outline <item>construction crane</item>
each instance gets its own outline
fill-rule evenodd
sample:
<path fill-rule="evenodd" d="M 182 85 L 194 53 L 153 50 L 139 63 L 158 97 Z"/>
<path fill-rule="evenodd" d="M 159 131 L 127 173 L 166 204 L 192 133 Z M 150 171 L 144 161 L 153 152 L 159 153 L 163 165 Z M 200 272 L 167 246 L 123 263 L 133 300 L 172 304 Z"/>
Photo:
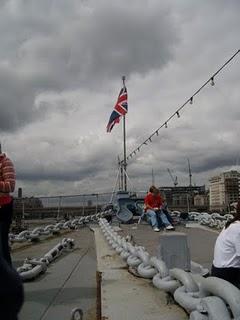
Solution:
<path fill-rule="evenodd" d="M 169 168 L 167 170 L 173 182 L 175 187 L 178 185 L 178 180 L 176 175 L 174 178 Z"/>
<path fill-rule="evenodd" d="M 190 163 L 189 159 L 186 160 L 188 160 L 188 164 L 189 176 L 189 186 L 192 187 L 192 175 Z"/>

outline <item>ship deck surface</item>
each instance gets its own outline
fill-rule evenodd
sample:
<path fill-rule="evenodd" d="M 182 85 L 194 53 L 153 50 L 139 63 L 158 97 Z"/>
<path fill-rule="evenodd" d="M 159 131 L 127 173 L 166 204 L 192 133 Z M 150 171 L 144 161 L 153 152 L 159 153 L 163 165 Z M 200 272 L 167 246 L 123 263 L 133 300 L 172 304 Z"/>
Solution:
<path fill-rule="evenodd" d="M 24 283 L 25 291 L 25 302 L 20 315 L 19 320 L 66 320 L 70 319 L 71 310 L 76 307 L 82 308 L 85 320 L 91 320 L 96 319 L 96 276 L 97 264 L 94 235 L 92 231 L 88 228 L 82 228 L 82 229 L 64 234 L 21 249 L 21 247 L 13 252 L 13 259 L 15 267 L 21 265 L 26 257 L 41 257 L 64 237 L 69 237 L 74 239 L 76 244 L 74 251 L 65 254 L 52 263 L 45 274 L 30 282 Z M 205 267 L 211 268 L 214 244 L 218 233 L 202 228 L 187 228 L 179 226 L 176 231 L 187 233 L 192 260 L 201 264 Z M 122 230 L 121 234 L 132 234 L 134 241 L 138 244 L 144 246 L 151 255 L 156 255 L 156 249 L 159 243 L 159 233 L 153 232 L 150 226 L 144 223 L 138 225 L 134 224 L 125 225 L 121 225 Z M 126 272 L 126 277 L 134 277 L 133 275 L 129 275 L 127 271 L 121 268 L 121 274 Z M 157 290 L 152 288 L 158 297 Z M 98 228 L 95 224 L 94 228 Z"/>
<path fill-rule="evenodd" d="M 187 234 L 189 249 L 190 247 L 191 260 L 200 264 L 204 267 L 211 269 L 213 258 L 214 245 L 217 237 L 218 236 L 218 232 L 205 227 L 189 223 L 187 227 L 179 226 L 176 227 L 176 231 L 182 232 Z M 123 228 L 124 234 L 132 235 L 134 240 L 136 244 L 144 246 L 150 255 L 156 255 L 158 244 L 159 246 L 159 235 L 163 233 L 169 232 L 170 231 L 153 232 L 152 228 L 144 222 L 140 224 L 134 224 L 124 225 Z"/>
<path fill-rule="evenodd" d="M 79 307 L 83 310 L 86 320 L 90 320 L 95 319 L 96 309 L 96 282 L 95 278 L 96 272 L 96 264 L 95 243 L 93 233 L 88 228 L 84 228 L 77 231 L 71 232 L 55 238 L 46 240 L 31 246 L 27 247 L 23 250 L 20 249 L 13 253 L 13 259 L 15 266 L 21 265 L 26 257 L 41 257 L 57 244 L 63 237 L 73 238 L 75 241 L 75 247 L 74 251 L 65 253 L 51 264 L 45 274 L 30 282 L 25 282 L 24 286 L 25 292 L 25 302 L 20 314 L 19 320 L 66 320 L 70 319 L 70 315 L 73 308 Z"/>

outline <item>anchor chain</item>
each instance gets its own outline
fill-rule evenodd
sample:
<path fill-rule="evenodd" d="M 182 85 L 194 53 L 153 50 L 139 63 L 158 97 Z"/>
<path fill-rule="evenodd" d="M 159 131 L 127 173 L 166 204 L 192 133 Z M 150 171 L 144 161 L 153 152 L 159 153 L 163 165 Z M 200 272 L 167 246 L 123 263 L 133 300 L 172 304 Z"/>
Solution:
<path fill-rule="evenodd" d="M 21 267 L 17 268 L 17 270 L 20 276 L 23 281 L 34 279 L 41 274 L 45 273 L 49 265 L 57 258 L 65 252 L 73 249 L 74 247 L 74 240 L 69 238 L 65 238 L 45 254 L 42 258 L 36 259 L 31 259 L 27 258 Z"/>
<path fill-rule="evenodd" d="M 107 211 L 102 212 L 95 214 L 73 219 L 65 222 L 59 222 L 55 224 L 51 224 L 43 227 L 38 227 L 31 231 L 27 230 L 25 230 L 16 235 L 11 233 L 9 235 L 9 240 L 11 244 L 17 242 L 19 243 L 24 242 L 30 241 L 31 242 L 40 240 L 41 237 L 46 236 L 57 234 L 59 234 L 61 230 L 76 229 L 90 222 L 96 222 L 101 218 L 102 218 L 110 213 L 109 210 Z"/>
<path fill-rule="evenodd" d="M 218 213 L 211 213 L 213 214 L 206 213 L 190 212 L 189 215 L 189 219 L 192 221 L 198 222 L 199 224 L 212 228 L 219 230 L 222 230 L 224 227 L 227 221 L 231 220 L 234 217 L 230 214 L 221 215 Z"/>
<path fill-rule="evenodd" d="M 240 290 L 230 283 L 221 279 L 213 277 L 205 278 L 203 276 L 187 272 L 179 268 L 168 269 L 164 261 L 156 257 L 151 257 L 144 247 L 134 245 L 128 241 L 128 237 L 124 238 L 117 234 L 107 221 L 106 219 L 100 218 L 99 225 L 105 237 L 111 248 L 115 250 L 131 269 L 132 267 L 137 275 L 146 279 L 150 279 L 155 287 L 168 293 L 172 294 L 176 302 L 184 308 L 189 314 L 189 319 L 194 320 L 217 320 L 221 319 L 225 320 L 236 319 L 240 320 Z"/>

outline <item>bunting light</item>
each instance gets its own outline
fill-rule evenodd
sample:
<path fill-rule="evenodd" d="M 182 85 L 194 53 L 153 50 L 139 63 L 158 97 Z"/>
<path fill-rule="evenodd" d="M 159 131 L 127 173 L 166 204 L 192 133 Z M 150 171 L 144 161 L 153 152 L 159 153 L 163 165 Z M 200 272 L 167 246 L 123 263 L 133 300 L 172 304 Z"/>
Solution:
<path fill-rule="evenodd" d="M 162 125 L 158 128 L 142 143 L 128 155 L 127 159 L 129 159 L 129 155 L 132 158 L 133 155 L 136 155 L 136 152 L 140 152 L 142 146 L 144 145 L 148 145 L 147 141 L 148 142 L 152 142 L 152 137 L 155 135 L 159 136 L 159 130 L 163 128 L 163 127 L 168 128 L 168 122 L 169 122 L 177 115 L 178 118 L 180 118 L 180 111 L 185 107 L 189 104 L 187 103 L 193 104 L 193 100 L 195 96 L 197 96 L 204 87 L 210 83 L 211 87 L 215 85 L 215 79 L 218 74 L 237 56 L 240 52 L 239 48 L 232 56 L 206 81 L 203 84 L 199 89 L 195 91 L 193 95 L 189 98 L 179 107 L 177 109 L 166 121 L 164 121 Z"/>

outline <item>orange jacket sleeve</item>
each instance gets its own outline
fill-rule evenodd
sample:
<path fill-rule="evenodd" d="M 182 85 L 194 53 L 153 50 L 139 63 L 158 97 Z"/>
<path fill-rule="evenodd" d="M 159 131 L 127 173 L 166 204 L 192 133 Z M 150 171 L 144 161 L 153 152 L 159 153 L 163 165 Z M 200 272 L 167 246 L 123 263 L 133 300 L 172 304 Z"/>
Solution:
<path fill-rule="evenodd" d="M 5 193 L 10 193 L 14 191 L 15 187 L 15 181 L 16 179 L 15 174 L 15 170 L 12 162 L 10 159 L 6 158 L 2 163 L 2 176 L 0 182 L 0 192 Z"/>

